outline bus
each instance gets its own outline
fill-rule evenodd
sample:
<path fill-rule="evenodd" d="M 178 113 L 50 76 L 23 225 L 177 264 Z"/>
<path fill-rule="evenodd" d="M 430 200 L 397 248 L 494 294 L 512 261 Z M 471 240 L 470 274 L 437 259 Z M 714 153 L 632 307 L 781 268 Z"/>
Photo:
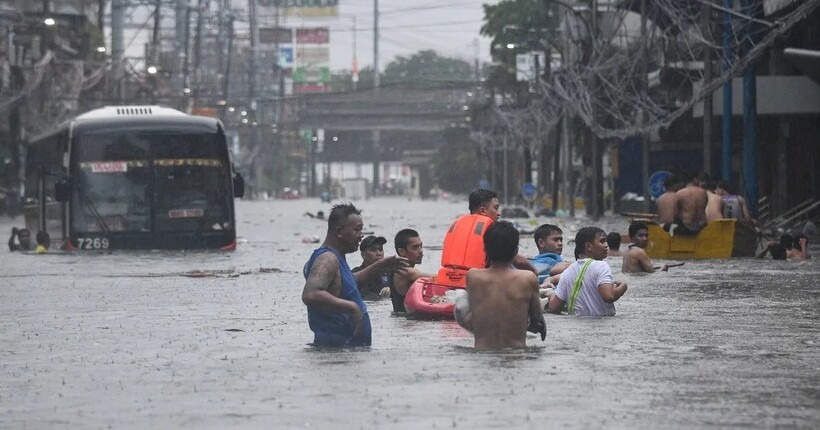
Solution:
<path fill-rule="evenodd" d="M 32 231 L 44 231 L 65 250 L 167 249 L 209 249 L 234 250 L 236 246 L 236 228 L 234 199 L 244 195 L 244 179 L 234 170 L 223 124 L 215 118 L 192 116 L 173 109 L 155 106 L 113 106 L 90 111 L 75 118 L 46 134 L 30 140 L 26 149 L 24 211 L 27 227 Z"/>

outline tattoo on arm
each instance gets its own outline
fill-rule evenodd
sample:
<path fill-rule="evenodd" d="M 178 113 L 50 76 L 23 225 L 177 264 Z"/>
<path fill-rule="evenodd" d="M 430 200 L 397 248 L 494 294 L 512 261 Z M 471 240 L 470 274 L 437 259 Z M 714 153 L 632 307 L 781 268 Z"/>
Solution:
<path fill-rule="evenodd" d="M 304 289 L 304 293 L 308 293 L 316 291 L 328 291 L 338 273 L 338 260 L 330 253 L 325 253 L 317 258 L 310 270 Z"/>

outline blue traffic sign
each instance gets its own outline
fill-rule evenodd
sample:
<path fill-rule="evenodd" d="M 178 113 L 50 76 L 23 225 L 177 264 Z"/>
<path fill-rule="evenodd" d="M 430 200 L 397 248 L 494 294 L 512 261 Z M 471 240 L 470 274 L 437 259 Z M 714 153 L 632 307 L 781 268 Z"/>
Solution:
<path fill-rule="evenodd" d="M 652 198 L 656 199 L 660 196 L 665 192 L 664 182 L 667 177 L 671 174 L 669 171 L 655 171 L 649 178 L 649 191 Z"/>
<path fill-rule="evenodd" d="M 479 182 L 479 187 L 480 189 L 491 190 L 491 184 L 485 179 L 481 179 Z"/>
<path fill-rule="evenodd" d="M 522 187 L 522 196 L 527 199 L 532 199 L 536 196 L 537 192 L 537 190 L 534 184 L 530 183 L 524 183 Z"/>

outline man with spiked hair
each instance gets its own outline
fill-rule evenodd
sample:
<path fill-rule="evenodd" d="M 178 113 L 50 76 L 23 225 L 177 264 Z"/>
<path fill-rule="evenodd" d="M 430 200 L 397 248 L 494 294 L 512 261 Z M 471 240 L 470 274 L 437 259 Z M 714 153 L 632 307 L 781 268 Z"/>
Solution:
<path fill-rule="evenodd" d="M 335 347 L 350 346 L 369 346 L 371 342 L 371 326 L 367 308 L 359 292 L 358 281 L 368 279 L 383 272 L 390 271 L 407 265 L 407 259 L 394 256 L 382 259 L 354 274 L 346 262 L 345 255 L 356 251 L 362 238 L 363 221 L 359 210 L 353 205 L 349 203 L 334 206 L 329 214 L 327 235 L 321 247 L 315 250 L 306 264 L 303 271 L 306 281 L 301 298 L 307 307 L 309 327 L 314 333 L 314 345 Z"/>

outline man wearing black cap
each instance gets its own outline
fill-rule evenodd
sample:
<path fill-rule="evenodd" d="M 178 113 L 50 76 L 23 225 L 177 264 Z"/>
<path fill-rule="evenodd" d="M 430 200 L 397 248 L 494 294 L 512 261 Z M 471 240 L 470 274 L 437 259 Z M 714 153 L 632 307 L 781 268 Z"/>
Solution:
<path fill-rule="evenodd" d="M 383 245 L 387 242 L 384 237 L 371 235 L 364 238 L 361 242 L 359 247 L 363 261 L 361 265 L 352 269 L 354 273 L 361 271 L 384 257 Z M 359 289 L 362 296 L 365 300 L 376 300 L 380 298 L 390 297 L 390 289 L 389 285 L 390 279 L 390 274 L 386 272 L 379 273 L 365 281 L 359 282 Z"/>

